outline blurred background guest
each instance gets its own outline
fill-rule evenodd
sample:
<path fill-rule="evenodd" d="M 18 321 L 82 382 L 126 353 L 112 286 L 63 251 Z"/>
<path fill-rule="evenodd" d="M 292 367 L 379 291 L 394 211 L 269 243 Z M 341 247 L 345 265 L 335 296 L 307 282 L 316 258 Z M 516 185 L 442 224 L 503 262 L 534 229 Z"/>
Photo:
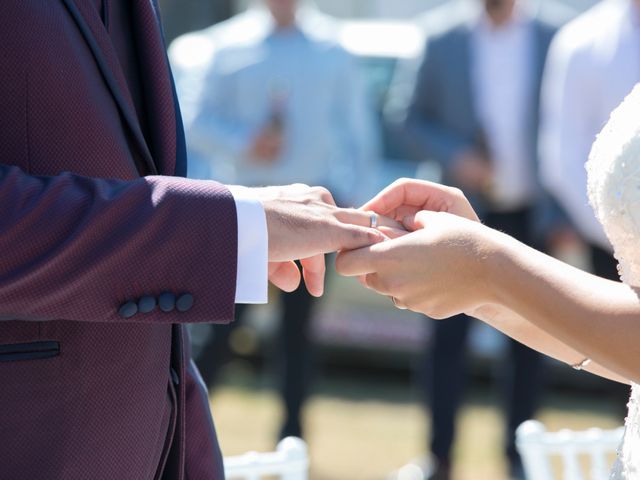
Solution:
<path fill-rule="evenodd" d="M 640 78 L 640 0 L 604 0 L 563 27 L 554 40 L 550 49 L 543 85 L 540 141 L 541 157 L 541 180 L 567 213 L 586 247 L 593 271 L 598 276 L 618 280 L 617 262 L 613 257 L 610 244 L 588 201 L 585 164 L 593 141 L 612 111 L 630 91 Z"/>
<path fill-rule="evenodd" d="M 354 479 L 406 478 L 406 468 L 387 476 L 409 460 L 422 455 L 431 426 L 419 391 L 425 389 L 424 381 L 412 389 L 414 365 L 430 367 L 422 358 L 435 322 L 416 321 L 416 317 L 394 308 L 390 301 L 366 292 L 358 283 L 339 278 L 331 272 L 327 297 L 313 315 L 313 342 L 322 363 L 322 374 L 314 381 L 313 397 L 305 409 L 305 437 L 309 442 L 312 479 Z M 465 14 L 470 26 L 477 25 L 478 13 L 469 14 L 469 5 L 483 7 L 479 0 L 313 0 L 329 17 L 308 6 L 311 0 L 298 4 L 296 23 L 305 34 L 330 47 L 337 43 L 354 58 L 357 74 L 365 81 L 367 106 L 377 112 L 374 142 L 383 144 L 382 160 L 376 173 L 359 175 L 352 185 L 360 188 L 362 178 L 376 182 L 361 200 L 400 177 L 417 177 L 438 181 L 440 168 L 431 159 L 442 161 L 434 154 L 426 158 L 424 147 L 417 149 L 421 162 L 407 156 L 399 130 L 388 114 L 388 106 L 405 107 L 414 90 L 413 75 L 407 75 L 403 83 L 394 72 L 406 63 L 417 66 L 421 59 L 426 36 L 439 37 Z M 235 361 L 226 367 L 210 397 L 225 456 L 253 450 L 264 451 L 273 449 L 273 435 L 280 427 L 282 375 L 271 375 L 272 356 L 283 339 L 280 310 L 250 307 L 230 339 Z M 173 42 L 169 52 L 188 137 L 195 117 L 203 108 L 204 91 L 210 90 L 217 60 L 223 59 L 219 75 L 235 60 L 227 53 L 266 41 L 265 20 L 274 23 L 264 5 L 246 10 L 248 0 L 158 0 L 168 40 L 189 30 Z M 504 342 L 494 331 L 475 325 L 467 334 L 468 379 L 465 400 L 457 416 L 453 476 L 455 480 L 504 480 L 508 478 L 503 443 L 503 405 L 495 401 L 494 372 L 504 365 Z M 537 417 L 551 429 L 613 428 L 619 424 L 619 398 L 601 394 L 603 385 L 593 377 L 546 362 L 545 380 L 550 388 Z M 199 178 L 223 178 L 235 182 L 239 165 L 223 146 L 200 148 L 190 140 L 189 175 Z M 592 7 L 596 0 L 529 0 L 537 16 L 561 24 Z M 281 79 L 264 82 L 264 103 L 287 111 L 294 102 L 292 85 Z M 273 116 L 287 138 L 290 121 L 283 115 L 271 115 L 271 107 L 262 107 L 265 126 Z M 535 229 L 545 240 L 558 238 L 557 230 Z M 470 74 L 454 77 L 467 85 L 455 91 L 471 91 Z M 478 205 L 492 205 L 490 193 L 476 194 Z M 440 58 L 436 65 L 461 65 L 460 60 Z M 212 338 L 196 331 L 194 341 L 208 343 Z M 233 106 L 237 87 L 232 83 L 227 104 Z M 466 106 L 478 98 L 467 92 Z M 536 194 L 535 207 L 547 199 Z M 238 57 L 249 69 L 253 61 Z M 611 40 L 622 34 L 614 27 Z M 601 102 L 595 95 L 584 102 Z M 334 69 L 326 69 L 328 77 L 334 76 Z M 324 80 L 313 78 L 312 87 Z M 229 20 L 216 23 L 242 10 Z M 463 367 L 454 363 L 454 373 Z M 521 61 L 526 69 L 532 64 Z"/>
<path fill-rule="evenodd" d="M 298 0 L 265 0 L 229 21 L 226 31 L 229 42 L 215 52 L 205 70 L 192 121 L 188 123 L 188 141 L 191 158 L 190 176 L 211 175 L 228 183 L 255 186 L 296 182 L 323 185 L 331 190 L 338 202 L 351 206 L 358 198 L 358 189 L 375 176 L 377 154 L 377 135 L 354 61 L 330 36 L 332 21 Z M 279 437 L 302 436 L 301 410 L 308 391 L 311 362 L 310 319 L 316 303 L 302 285 L 297 291 L 282 296 L 282 316 L 277 348 L 280 391 L 285 407 L 285 417 Z M 213 388 L 221 361 L 226 354 L 230 332 L 238 325 L 237 321 L 229 326 L 216 327 L 196 359 L 208 387 Z M 237 306 L 236 321 L 244 315 L 245 308 Z"/>
<path fill-rule="evenodd" d="M 472 196 L 485 223 L 530 244 L 534 242 L 533 228 L 535 211 L 540 204 L 541 194 L 536 176 L 539 90 L 546 53 L 555 29 L 533 17 L 525 6 L 515 0 L 483 0 L 478 11 L 466 14 L 441 31 L 430 36 L 417 78 L 414 94 L 406 116 L 406 132 L 421 158 L 433 158 L 441 164 L 445 183 L 457 186 Z M 470 317 L 462 315 L 448 322 L 437 322 L 427 360 L 428 373 L 425 387 L 430 400 L 432 425 L 431 450 L 437 466 L 432 479 L 450 479 L 451 453 L 455 430 L 455 420 L 464 384 L 464 349 L 470 322 Z M 505 449 L 513 478 L 522 478 L 522 466 L 514 444 L 515 430 L 520 423 L 533 416 L 540 391 L 541 356 L 516 341 L 509 341 L 509 360 L 504 363 L 504 393 L 507 421 Z"/>

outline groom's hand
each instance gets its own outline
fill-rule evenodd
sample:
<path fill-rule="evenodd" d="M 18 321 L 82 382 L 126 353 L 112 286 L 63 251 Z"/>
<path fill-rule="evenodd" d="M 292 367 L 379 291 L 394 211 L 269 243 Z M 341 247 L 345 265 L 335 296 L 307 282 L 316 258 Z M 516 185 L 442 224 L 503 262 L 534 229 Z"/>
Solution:
<path fill-rule="evenodd" d="M 325 265 L 324 254 L 341 250 L 353 250 L 384 241 L 388 237 L 377 229 L 371 228 L 371 213 L 352 209 L 344 209 L 336 207 L 333 197 L 325 188 L 298 184 L 282 187 L 267 187 L 254 190 L 262 204 L 266 214 L 269 248 L 269 277 L 271 282 L 285 291 L 295 290 L 300 282 L 300 273 L 293 260 L 300 260 L 307 289 L 314 296 L 322 295 L 324 288 Z M 387 221 L 380 216 L 380 225 L 399 227 L 396 223 Z"/>
<path fill-rule="evenodd" d="M 362 208 L 391 218 L 403 223 L 407 220 L 411 221 L 418 212 L 423 211 L 444 212 L 463 217 L 470 220 L 479 221 L 478 217 L 463 193 L 459 189 L 427 181 L 410 179 L 400 179 L 390 185 L 363 206 Z"/>

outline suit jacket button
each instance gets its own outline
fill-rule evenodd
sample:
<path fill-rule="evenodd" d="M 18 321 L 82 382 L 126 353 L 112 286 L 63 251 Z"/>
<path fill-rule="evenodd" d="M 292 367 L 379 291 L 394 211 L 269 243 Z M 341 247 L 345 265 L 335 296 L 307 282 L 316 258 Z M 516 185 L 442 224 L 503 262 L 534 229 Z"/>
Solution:
<path fill-rule="evenodd" d="M 122 318 L 127 319 L 131 318 L 138 313 L 138 307 L 136 303 L 132 301 L 128 301 L 122 305 L 119 309 L 118 313 Z"/>
<path fill-rule="evenodd" d="M 156 307 L 156 301 L 155 297 L 151 296 L 144 296 L 139 299 L 138 304 L 138 311 L 143 314 L 152 312 Z"/>
<path fill-rule="evenodd" d="M 159 307 L 163 312 L 168 313 L 174 310 L 175 306 L 175 295 L 166 291 L 159 296 Z"/>
<path fill-rule="evenodd" d="M 186 312 L 188 311 L 193 307 L 194 299 L 192 295 L 187 293 L 180 296 L 176 303 L 176 307 L 179 312 Z"/>

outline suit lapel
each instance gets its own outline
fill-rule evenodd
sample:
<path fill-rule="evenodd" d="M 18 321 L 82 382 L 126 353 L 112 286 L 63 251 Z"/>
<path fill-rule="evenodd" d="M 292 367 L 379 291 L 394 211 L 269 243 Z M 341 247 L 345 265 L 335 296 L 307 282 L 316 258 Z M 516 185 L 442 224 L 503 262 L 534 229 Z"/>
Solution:
<path fill-rule="evenodd" d="M 62 0 L 73 17 L 92 52 L 103 76 L 116 102 L 138 148 L 140 156 L 148 169 L 149 173 L 156 174 L 158 171 L 144 137 L 126 81 L 116 53 L 108 34 L 99 16 L 90 2 L 71 0 Z"/>
<path fill-rule="evenodd" d="M 162 30 L 157 6 L 154 0 L 137 0 L 132 6 L 135 39 L 138 50 L 138 57 L 141 68 L 141 81 L 144 86 L 143 90 L 146 98 L 149 141 L 160 170 L 163 174 L 172 175 L 180 175 L 186 173 L 186 154 L 183 147 L 184 141 L 184 134 L 170 68 L 165 48 Z"/>
<path fill-rule="evenodd" d="M 478 132 L 480 131 L 480 125 L 475 107 L 472 74 L 473 63 L 472 44 L 472 26 L 470 22 L 464 24 L 461 29 L 461 33 L 458 40 L 457 50 L 454 54 L 458 59 L 460 81 L 462 82 L 462 86 L 463 104 L 468 106 L 468 112 L 466 112 Z"/>

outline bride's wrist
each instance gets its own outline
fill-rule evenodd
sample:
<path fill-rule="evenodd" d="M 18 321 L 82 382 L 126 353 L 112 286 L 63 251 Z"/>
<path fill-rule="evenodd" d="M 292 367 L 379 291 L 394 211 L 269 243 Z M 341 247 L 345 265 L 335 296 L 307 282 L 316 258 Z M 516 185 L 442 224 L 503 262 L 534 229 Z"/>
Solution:
<path fill-rule="evenodd" d="M 519 246 L 525 246 L 512 237 L 496 230 L 490 230 L 487 242 L 488 243 L 487 250 L 483 264 L 483 271 L 482 275 L 484 286 L 484 292 L 482 304 L 492 305 L 493 308 L 508 308 L 508 302 L 510 287 L 513 277 L 513 273 L 517 266 L 515 259 L 518 254 Z"/>

